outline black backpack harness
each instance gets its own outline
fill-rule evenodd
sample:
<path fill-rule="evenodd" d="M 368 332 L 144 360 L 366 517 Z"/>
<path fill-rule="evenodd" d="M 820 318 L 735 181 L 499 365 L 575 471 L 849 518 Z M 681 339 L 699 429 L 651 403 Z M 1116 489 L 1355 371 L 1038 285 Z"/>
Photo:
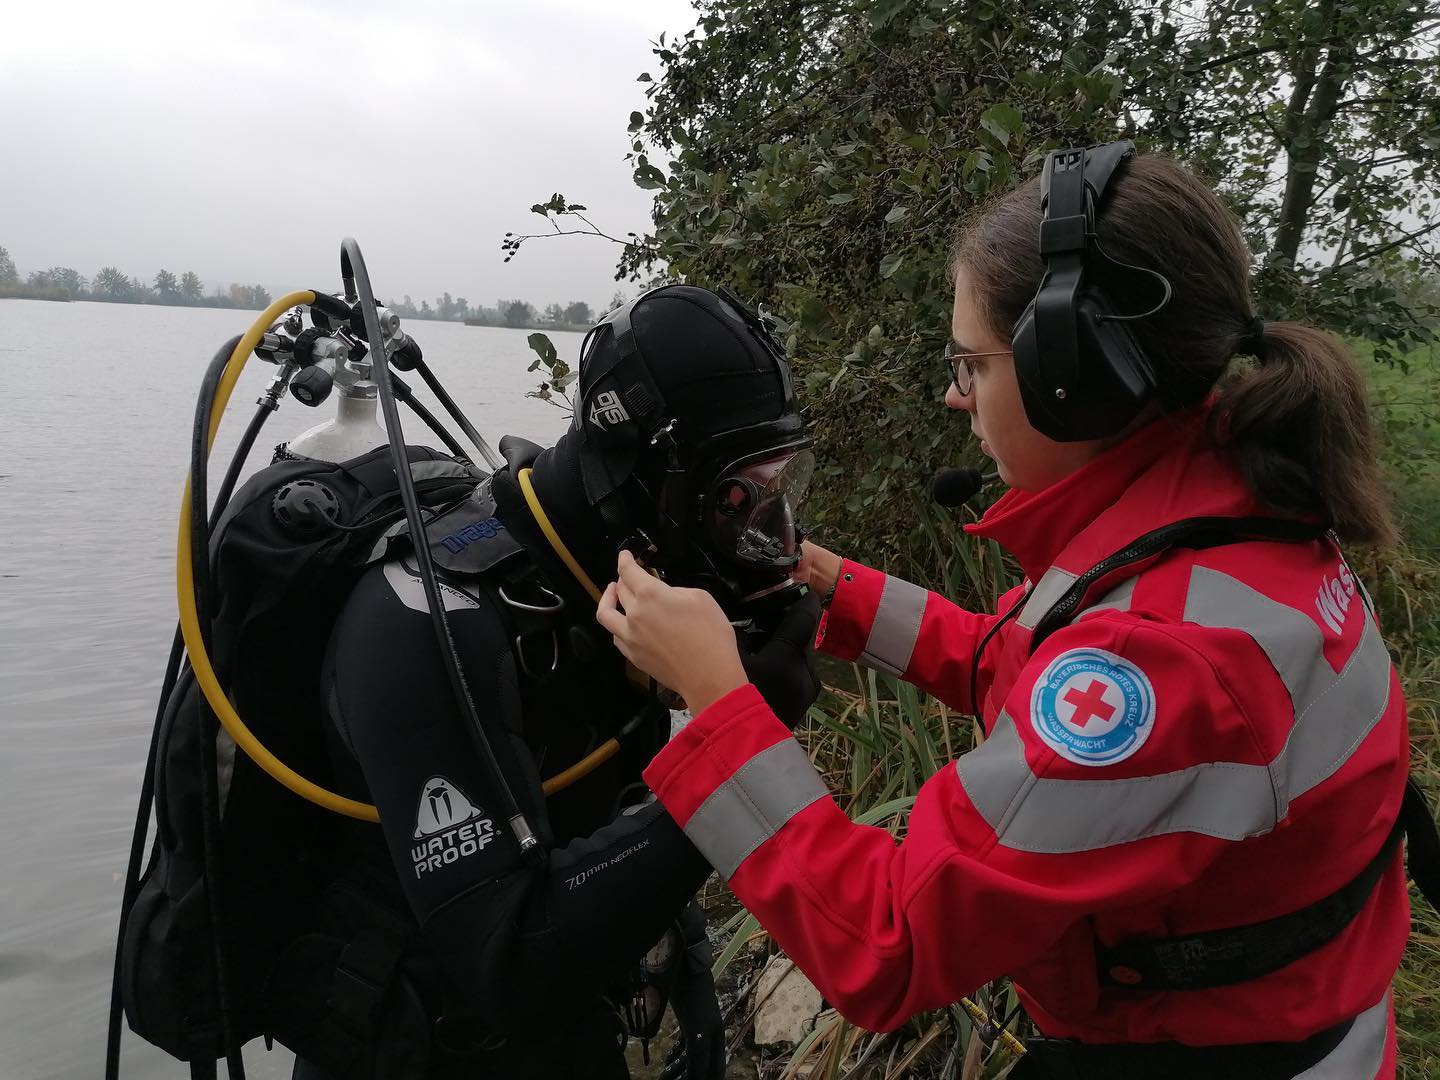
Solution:
<path fill-rule="evenodd" d="M 220 846 L 225 923 L 217 929 L 210 916 L 202 825 L 204 728 L 217 725 L 187 666 L 164 704 L 153 743 L 156 834 L 149 861 L 122 915 L 118 989 L 130 1027 L 143 1038 L 190 1065 L 192 1078 L 213 1077 L 224 1050 L 222 1008 L 239 1045 L 258 1036 L 278 1040 L 344 1079 L 418 1080 L 440 1070 L 471 1074 L 490 1047 L 475 1042 L 476 1018 L 431 1014 L 404 973 L 417 930 L 376 900 L 354 894 L 341 898 L 349 931 L 343 941 L 312 928 L 325 878 L 327 849 L 341 819 L 287 791 L 224 738 L 219 741 Z M 256 734 L 278 757 L 303 775 L 327 783 L 331 773 L 319 674 L 326 643 L 344 602 L 366 569 L 405 551 L 409 538 L 388 447 L 344 463 L 280 460 L 248 481 L 227 505 L 211 542 L 212 659 L 223 686 Z M 553 696 L 563 679 L 553 679 L 565 656 L 596 655 L 585 619 L 547 585 L 542 553 L 529 550 L 498 518 L 490 480 L 467 464 L 427 449 L 410 447 L 411 474 L 426 520 L 426 541 L 438 569 L 458 575 L 490 603 L 504 626 L 523 679 Z M 623 707 L 635 714 L 622 736 L 669 724 L 668 712 L 637 692 Z M 503 703 L 513 698 L 476 682 L 477 699 Z M 220 997 L 216 963 L 224 963 L 228 1002 Z M 518 731 L 526 720 L 517 714 L 504 722 Z"/>

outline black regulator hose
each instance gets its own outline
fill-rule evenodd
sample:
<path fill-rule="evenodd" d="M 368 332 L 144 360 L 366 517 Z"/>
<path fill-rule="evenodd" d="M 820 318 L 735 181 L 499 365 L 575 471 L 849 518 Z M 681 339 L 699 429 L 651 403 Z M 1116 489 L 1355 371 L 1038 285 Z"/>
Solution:
<path fill-rule="evenodd" d="M 506 465 L 504 461 L 498 457 L 464 414 L 421 357 L 415 357 L 412 362 L 414 367 L 445 410 L 473 443 L 492 471 L 497 471 Z"/>
<path fill-rule="evenodd" d="M 129 916 L 139 890 L 139 883 L 149 825 L 149 812 L 154 793 L 155 777 L 159 738 L 167 705 L 177 683 L 184 648 L 182 635 L 177 625 L 168 659 L 151 736 L 123 888 L 112 975 L 112 991 L 108 1021 L 105 1080 L 118 1080 L 118 1064 L 122 1009 L 121 982 L 121 958 Z"/>
<path fill-rule="evenodd" d="M 231 1080 L 244 1080 L 244 1067 L 240 1047 L 236 1041 L 231 1013 L 230 990 L 224 934 L 222 843 L 217 753 L 218 720 L 201 696 L 197 715 L 200 731 L 203 857 L 206 880 L 205 890 L 211 925 L 211 943 L 222 1043 Z M 208 437 L 216 393 L 239 338 L 230 341 L 217 352 L 206 373 L 196 405 L 191 444 L 191 557 L 197 619 L 205 649 L 209 651 L 213 599 L 210 592 L 208 477 Z M 238 467 L 232 458 L 231 471 L 238 476 Z"/>
<path fill-rule="evenodd" d="M 470 454 L 422 403 L 415 398 L 412 389 L 397 375 L 391 374 L 391 380 L 397 398 L 411 409 L 444 444 L 452 455 L 467 461 L 471 460 Z"/>
<path fill-rule="evenodd" d="M 545 857 L 523 814 L 482 725 L 471 693 L 464 677 L 438 585 L 409 464 L 375 299 L 359 247 L 353 238 L 344 239 L 341 250 L 341 271 L 348 295 L 353 287 L 361 310 L 369 348 L 372 371 L 383 413 L 398 485 L 413 541 L 413 547 L 440 653 L 457 703 L 462 709 L 473 744 L 495 781 L 521 853 L 532 859 Z"/>
<path fill-rule="evenodd" d="M 106 1080 L 118 1080 L 118 1062 L 123 1010 L 121 988 L 121 957 L 129 916 L 138 893 L 150 821 L 150 809 L 154 798 L 158 748 L 166 711 L 178 683 L 184 650 L 183 636 L 177 624 L 166 664 L 148 750 L 123 887 L 112 977 L 112 991 L 107 1031 Z M 207 532 L 213 533 L 236 485 L 239 476 L 263 425 L 274 409 L 263 405 L 258 407 L 231 460 L 207 521 Z M 237 335 L 224 348 L 232 352 L 239 339 Z M 208 388 L 213 401 L 214 385 Z"/>

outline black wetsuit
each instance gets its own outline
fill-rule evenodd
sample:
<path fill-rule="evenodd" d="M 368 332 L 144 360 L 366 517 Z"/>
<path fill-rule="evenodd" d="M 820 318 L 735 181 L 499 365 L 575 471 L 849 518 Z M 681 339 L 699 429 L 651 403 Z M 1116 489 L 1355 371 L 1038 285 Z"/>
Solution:
<path fill-rule="evenodd" d="M 500 797 L 454 700 L 418 577 L 405 559 L 370 568 L 353 591 L 334 629 L 322 684 L 334 727 L 334 759 L 339 789 L 377 805 L 382 826 L 346 821 L 340 828 L 319 921 L 343 926 L 359 907 L 386 909 L 401 916 L 412 933 L 402 969 L 431 1019 L 442 1015 L 462 1046 L 453 1052 L 437 1048 L 424 1077 L 626 1076 L 616 1006 L 645 953 L 663 936 L 710 872 L 710 867 L 639 782 L 639 772 L 668 734 L 668 713 L 627 682 L 622 658 L 593 626 L 593 602 L 535 548 L 545 542 L 526 514 L 517 513 L 515 484 L 504 472 L 497 476 L 498 522 L 521 538 L 542 582 L 566 598 L 568 612 L 552 640 L 544 622 L 522 645 L 529 676 L 516 663 L 515 628 L 473 577 L 442 574 L 450 626 L 483 723 L 522 810 L 547 853 L 542 862 L 521 857 Z M 605 741 L 648 706 L 649 713 L 618 754 L 576 784 L 546 800 L 539 785 Z"/>

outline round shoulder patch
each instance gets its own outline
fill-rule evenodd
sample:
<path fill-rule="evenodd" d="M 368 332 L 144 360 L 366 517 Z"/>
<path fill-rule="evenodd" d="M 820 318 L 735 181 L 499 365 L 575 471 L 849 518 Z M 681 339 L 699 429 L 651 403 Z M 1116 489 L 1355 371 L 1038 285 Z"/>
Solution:
<path fill-rule="evenodd" d="M 1154 727 L 1156 704 L 1154 689 L 1144 672 L 1129 660 L 1099 649 L 1075 649 L 1064 652 L 1051 661 L 1032 689 L 1031 718 L 1033 727 L 1042 740 L 1065 760 L 1088 766 L 1104 766 L 1124 760 L 1140 750 Z"/>

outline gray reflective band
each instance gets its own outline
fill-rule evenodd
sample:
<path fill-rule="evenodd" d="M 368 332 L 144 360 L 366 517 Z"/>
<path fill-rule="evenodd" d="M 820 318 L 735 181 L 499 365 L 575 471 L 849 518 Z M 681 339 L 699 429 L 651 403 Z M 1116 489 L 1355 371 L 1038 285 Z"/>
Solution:
<path fill-rule="evenodd" d="M 1272 600 L 1228 575 L 1201 566 L 1193 569 L 1184 618 L 1203 625 L 1230 627 L 1246 633 L 1262 648 L 1289 691 L 1296 719 L 1282 751 L 1273 764 L 1283 817 L 1289 802 L 1332 775 L 1381 718 L 1388 704 L 1391 676 L 1389 656 L 1377 627 L 1361 608 L 1348 616 L 1365 619 L 1361 640 L 1338 675 L 1324 658 L 1322 633 L 1307 615 Z"/>
<path fill-rule="evenodd" d="M 1042 577 L 1016 620 L 1017 624 L 1026 629 L 1033 630 L 1048 611 L 1053 607 L 1076 580 L 1079 576 L 1052 566 Z M 1136 578 L 1132 576 L 1077 614 L 1076 619 L 1088 612 L 1103 610 L 1129 611 Z"/>
<path fill-rule="evenodd" d="M 995 831 L 1000 844 L 1010 849 L 1054 854 L 1093 850 L 1169 833 L 1196 832 L 1232 841 L 1268 832 L 1277 821 L 1275 793 L 1270 770 L 1264 766 L 1227 763 L 1203 764 L 1175 772 L 1130 779 L 1067 780 L 1036 777 L 1029 766 L 1013 719 L 1003 710 L 990 737 L 978 748 L 962 756 L 956 763 L 958 777 L 972 803 Z"/>
<path fill-rule="evenodd" d="M 1318 1063 L 1296 1076 L 1291 1080 L 1373 1080 L 1382 1066 L 1388 1033 L 1388 1018 L 1389 996 L 1388 991 L 1379 1003 L 1359 1015 L 1339 1045 Z"/>
<path fill-rule="evenodd" d="M 1131 576 L 1094 603 L 1089 605 L 1077 616 L 1096 611 L 1105 610 L 1112 610 L 1124 612 L 1130 610 L 1136 578 Z"/>
<path fill-rule="evenodd" d="M 900 578 L 887 576 L 871 630 L 864 649 L 859 658 L 861 663 L 897 676 L 902 675 L 908 668 L 919 633 L 928 595 L 928 591 Z"/>
<path fill-rule="evenodd" d="M 957 775 L 971 801 L 1007 848 L 1042 853 L 1062 853 L 1091 850 L 1175 832 L 1194 832 L 1234 841 L 1269 832 L 1288 813 L 1289 803 L 1334 773 L 1377 723 L 1388 705 L 1391 673 L 1388 654 L 1373 621 L 1366 618 L 1362 640 L 1338 675 L 1323 657 L 1319 632 L 1307 617 L 1214 570 L 1195 569 L 1185 616 L 1193 621 L 1242 630 L 1253 637 L 1275 665 L 1295 702 L 1295 720 L 1283 750 L 1268 766 L 1221 762 L 1205 763 L 1174 772 L 1136 778 L 1080 780 L 1039 778 L 1030 770 L 1014 719 L 1002 710 L 990 739 L 956 761 Z"/>
<path fill-rule="evenodd" d="M 802 748 L 794 739 L 787 739 L 755 755 L 707 798 L 685 825 L 683 830 L 704 856 L 727 881 L 749 854 L 780 830 L 795 814 L 829 793 Z"/>
<path fill-rule="evenodd" d="M 1016 621 L 1017 625 L 1032 631 L 1043 616 L 1058 602 L 1065 592 L 1080 576 L 1052 566 L 1042 577 L 1035 587 Z"/>

